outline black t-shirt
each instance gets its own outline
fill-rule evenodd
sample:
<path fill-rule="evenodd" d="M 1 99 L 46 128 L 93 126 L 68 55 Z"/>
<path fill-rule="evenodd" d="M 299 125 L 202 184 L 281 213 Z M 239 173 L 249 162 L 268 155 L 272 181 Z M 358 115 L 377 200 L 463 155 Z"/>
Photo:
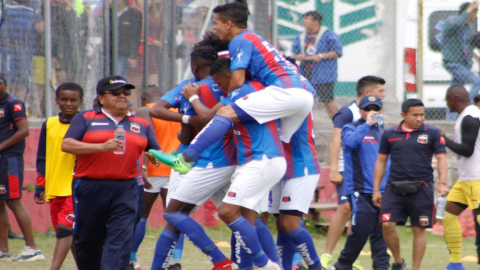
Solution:
<path fill-rule="evenodd" d="M 3 142 L 12 136 L 17 130 L 15 122 L 21 119 L 26 119 L 26 113 L 24 103 L 19 99 L 6 93 L 0 100 L 0 143 Z M 0 152 L 1 157 L 7 157 L 23 155 L 25 148 L 25 140 L 23 140 L 11 147 Z"/>

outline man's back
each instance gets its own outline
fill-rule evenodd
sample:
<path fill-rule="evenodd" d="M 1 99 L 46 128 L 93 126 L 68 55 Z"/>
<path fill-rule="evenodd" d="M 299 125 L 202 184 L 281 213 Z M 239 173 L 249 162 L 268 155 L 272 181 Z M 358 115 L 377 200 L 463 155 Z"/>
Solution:
<path fill-rule="evenodd" d="M 472 64 L 472 53 L 473 49 L 471 46 L 469 41 L 472 34 L 472 28 L 467 23 L 466 25 L 469 14 L 468 12 L 463 12 L 457 16 L 449 18 L 445 21 L 444 26 L 442 32 L 442 37 L 441 48 L 444 62 L 448 62 L 462 64 L 463 66 L 470 67 Z"/>

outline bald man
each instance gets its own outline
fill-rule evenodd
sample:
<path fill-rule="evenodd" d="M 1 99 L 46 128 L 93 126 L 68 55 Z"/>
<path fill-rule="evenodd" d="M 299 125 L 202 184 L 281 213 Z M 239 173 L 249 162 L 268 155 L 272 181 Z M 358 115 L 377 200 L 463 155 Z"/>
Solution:
<path fill-rule="evenodd" d="M 480 109 L 476 106 L 470 104 L 470 97 L 468 92 L 463 86 L 457 85 L 453 85 L 447 90 L 446 99 L 448 108 L 453 112 L 457 112 L 459 116 L 455 124 L 454 131 L 454 141 L 443 135 L 447 147 L 458 155 L 457 167 L 459 175 L 459 178 L 451 188 L 447 198 L 445 217 L 442 221 L 444 228 L 444 233 L 446 241 L 450 254 L 450 259 L 449 263 L 445 269 L 452 270 L 461 270 L 465 269 L 461 262 L 461 255 L 462 233 L 458 220 L 458 216 L 469 206 L 477 214 L 475 220 L 477 225 L 480 224 L 480 210 L 479 206 L 480 198 L 480 165 L 480 139 L 479 135 L 480 121 Z"/>

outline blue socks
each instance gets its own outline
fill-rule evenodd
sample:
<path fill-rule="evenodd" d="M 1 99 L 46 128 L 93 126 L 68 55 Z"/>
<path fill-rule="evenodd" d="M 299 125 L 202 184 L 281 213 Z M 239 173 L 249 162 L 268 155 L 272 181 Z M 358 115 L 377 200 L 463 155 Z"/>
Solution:
<path fill-rule="evenodd" d="M 232 125 L 232 121 L 224 116 L 215 115 L 212 119 L 204 128 L 195 138 L 190 145 L 182 154 L 186 162 L 191 162 L 197 159 L 204 150 L 218 141 L 222 139 L 225 134 Z"/>
<path fill-rule="evenodd" d="M 302 263 L 302 257 L 298 251 L 298 250 L 295 249 L 295 253 L 293 257 L 293 263 L 292 267 L 298 264 L 298 263 Z M 303 228 L 305 228 L 305 220 L 302 218 L 300 222 L 300 226 Z"/>
<path fill-rule="evenodd" d="M 130 257 L 130 260 L 135 260 L 136 262 L 136 254 L 140 245 L 142 242 L 144 238 L 146 229 L 146 223 L 147 219 L 146 218 L 142 218 L 137 224 L 132 244 L 132 249 Z"/>
<path fill-rule="evenodd" d="M 196 246 L 202 250 L 202 252 L 209 256 L 214 264 L 218 263 L 226 259 L 225 255 L 218 249 L 210 238 L 206 234 L 202 227 L 185 213 L 177 212 L 172 213 L 164 213 L 163 215 L 166 220 L 173 226 L 186 235 L 191 242 Z"/>
<path fill-rule="evenodd" d="M 267 256 L 270 260 L 276 263 L 280 262 L 279 258 L 273 238 L 270 232 L 266 226 L 261 220 L 262 219 L 257 218 L 255 222 L 255 228 L 258 238 L 259 241 L 263 250 Z"/>
<path fill-rule="evenodd" d="M 281 263 L 283 269 L 292 269 L 293 261 L 293 255 L 296 251 L 296 248 L 294 244 L 290 238 L 287 233 L 279 231 L 278 230 L 277 243 L 277 250 L 280 257 Z"/>
<path fill-rule="evenodd" d="M 236 245 L 240 245 L 247 253 L 252 255 L 253 259 L 255 265 L 261 267 L 265 266 L 268 262 L 268 258 L 263 251 L 258 240 L 258 238 L 254 228 L 251 225 L 245 218 L 241 216 L 237 219 L 231 223 L 226 225 L 232 230 L 233 235 L 236 239 Z"/>
<path fill-rule="evenodd" d="M 179 238 L 175 247 L 172 258 L 170 264 L 176 264 L 176 263 L 180 264 L 182 259 L 184 243 L 184 234 L 182 233 Z"/>
<path fill-rule="evenodd" d="M 240 245 L 237 245 L 236 239 L 232 232 L 231 239 L 231 260 L 237 263 L 238 267 L 239 265 L 239 270 L 252 270 L 254 265 L 253 264 L 252 255 L 247 253 Z"/>
<path fill-rule="evenodd" d="M 179 234 L 169 230 L 170 229 L 165 228 L 157 241 L 153 260 L 151 270 L 163 270 L 167 268 L 171 256 L 175 247 Z"/>
<path fill-rule="evenodd" d="M 298 228 L 286 234 L 289 235 L 288 236 L 294 244 L 308 266 L 310 268 L 320 268 L 322 267 L 314 245 L 313 240 L 310 234 L 303 228 L 300 225 Z"/>

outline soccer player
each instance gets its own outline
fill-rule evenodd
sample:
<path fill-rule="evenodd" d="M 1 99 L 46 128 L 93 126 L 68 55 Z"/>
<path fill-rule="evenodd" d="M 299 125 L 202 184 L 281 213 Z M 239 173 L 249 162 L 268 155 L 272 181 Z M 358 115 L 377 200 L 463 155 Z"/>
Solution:
<path fill-rule="evenodd" d="M 436 157 L 439 170 L 439 183 L 437 192 L 445 195 L 448 191 L 446 180 L 448 169 L 446 154 L 445 141 L 440 132 L 437 128 L 424 124 L 425 109 L 423 103 L 417 99 L 408 99 L 402 103 L 401 115 L 403 120 L 400 124 L 385 131 L 381 138 L 379 152 L 374 171 L 374 183 L 372 200 L 375 206 L 380 207 L 380 221 L 382 225 L 385 242 L 392 253 L 394 260 L 391 270 L 402 270 L 407 269 L 407 265 L 400 253 L 400 240 L 396 230 L 397 225 L 404 225 L 409 217 L 413 236 L 413 258 L 412 269 L 420 269 L 421 261 L 425 252 L 427 240 L 425 230 L 432 227 L 434 208 L 434 190 L 432 160 L 432 155 Z M 389 179 L 385 187 L 384 196 L 380 191 L 380 187 L 385 174 L 387 161 L 390 156 L 391 163 Z"/>
<path fill-rule="evenodd" d="M 373 183 L 373 172 L 378 153 L 380 139 L 384 131 L 383 125 L 375 120 L 374 116 L 382 112 L 382 102 L 380 98 L 376 96 L 370 95 L 362 98 L 359 105 L 362 118 L 355 122 L 345 125 L 342 130 L 342 138 L 344 153 L 344 162 L 345 168 L 344 175 L 344 195 L 348 197 L 350 205 L 352 205 L 352 233 L 348 235 L 343 249 L 334 267 L 336 270 L 347 269 L 352 269 L 355 261 L 370 237 L 370 247 L 373 261 L 372 268 L 380 270 L 388 270 L 390 267 L 389 261 L 390 257 L 387 252 L 387 247 L 383 238 L 382 229 L 378 221 L 380 209 L 374 206 L 372 201 Z M 387 164 L 387 172 L 384 177 L 380 188 L 382 193 L 388 176 L 389 163 Z"/>
<path fill-rule="evenodd" d="M 7 82 L 4 74 L 0 72 L 0 169 L 0 259 L 11 259 L 17 261 L 34 261 L 44 259 L 43 255 L 36 245 L 33 235 L 30 216 L 21 199 L 22 193 L 24 168 L 23 157 L 25 146 L 25 139 L 29 134 L 28 122 L 27 120 L 24 103 L 16 97 L 12 96 L 7 93 Z M 13 213 L 25 238 L 25 247 L 21 253 L 16 257 L 12 258 L 8 248 L 8 230 L 9 222 L 7 206 Z"/>
<path fill-rule="evenodd" d="M 358 106 L 359 102 L 364 96 L 371 95 L 379 96 L 382 100 L 385 96 L 385 90 L 384 88 L 385 80 L 379 77 L 373 76 L 365 76 L 358 80 L 356 85 L 357 99 L 342 107 L 335 115 L 332 120 L 334 128 L 330 145 L 330 180 L 336 187 L 338 202 L 338 207 L 331 220 L 328 230 L 324 253 L 320 256 L 323 268 L 328 269 L 331 261 L 331 255 L 337 243 L 345 228 L 346 223 L 351 214 L 351 208 L 349 203 L 347 197 L 343 195 L 343 173 L 344 167 L 343 160 L 341 130 L 346 124 L 354 122 L 360 119 L 360 110 Z M 352 266 L 356 269 L 362 269 L 361 265 L 355 264 Z"/>
<path fill-rule="evenodd" d="M 145 210 L 141 219 L 136 228 L 130 260 L 134 262 L 135 268 L 141 267 L 136 258 L 136 254 L 141 243 L 145 235 L 146 223 L 153 205 L 158 196 L 160 195 L 164 209 L 166 208 L 166 198 L 168 190 L 169 179 L 171 171 L 169 167 L 163 164 L 157 167 L 153 164 L 142 165 L 142 170 L 153 187 L 150 189 L 145 189 Z M 135 113 L 136 116 L 141 117 L 147 120 L 153 128 L 156 137 L 161 149 L 176 151 L 180 144 L 177 135 L 181 127 L 179 123 L 161 120 L 156 118 L 149 117 L 149 111 L 155 104 L 159 100 L 162 95 L 161 89 L 155 86 L 148 86 L 142 90 L 140 96 L 143 107 L 139 108 Z M 174 264 L 179 264 L 175 267 L 180 267 L 181 253 L 184 249 L 180 249 L 180 258 Z M 172 108 L 171 111 L 179 111 Z"/>
<path fill-rule="evenodd" d="M 475 105 L 471 105 L 469 94 L 463 86 L 458 85 L 454 85 L 447 90 L 446 99 L 447 105 L 451 112 L 457 112 L 459 115 L 454 128 L 454 140 L 449 139 L 444 135 L 447 147 L 458 155 L 457 164 L 459 178 L 451 188 L 447 198 L 445 213 L 445 217 L 442 221 L 446 243 L 450 254 L 450 258 L 449 263 L 445 269 L 450 270 L 461 270 L 465 269 L 461 263 L 462 231 L 458 219 L 458 215 L 462 213 L 468 206 L 476 213 L 476 225 L 480 224 L 480 211 L 479 207 L 480 193 L 480 138 L 479 134 L 480 124 L 480 110 Z"/>
<path fill-rule="evenodd" d="M 239 122 L 234 124 L 235 142 L 237 146 L 237 155 L 239 164 L 232 179 L 232 184 L 227 195 L 219 209 L 219 216 L 230 228 L 233 232 L 232 247 L 232 255 L 239 264 L 240 269 L 251 269 L 254 263 L 260 269 L 281 269 L 278 265 L 269 260 L 261 247 L 253 227 L 263 199 L 271 188 L 280 180 L 285 171 L 285 164 L 283 158 L 283 150 L 277 133 L 278 123 L 274 121 L 261 125 L 254 121 L 249 121 L 245 123 Z M 246 84 L 232 92 L 219 104 L 211 110 L 194 100 L 192 104 L 200 117 L 207 119 L 212 118 L 216 111 L 240 98 L 249 99 L 249 94 L 264 88 L 260 82 L 248 81 Z M 215 62 L 210 71 L 212 77 L 222 90 L 227 89 L 231 79 L 230 68 L 230 58 L 221 58 Z M 185 88 L 184 95 L 191 99 L 195 96 L 199 89 L 193 86 Z"/>
<path fill-rule="evenodd" d="M 138 203 L 138 185 L 137 178 L 141 175 L 138 166 L 138 159 L 145 150 L 160 149 L 150 125 L 145 119 L 131 115 L 129 111 L 131 89 L 135 88 L 122 77 L 118 76 L 104 77 L 98 81 L 96 91 L 100 107 L 95 110 L 91 110 L 80 113 L 74 117 L 62 143 L 62 151 L 77 155 L 74 177 L 73 191 L 75 215 L 75 224 L 74 233 L 76 242 L 75 247 L 78 268 L 91 270 L 96 269 L 124 269 L 128 267 Z M 125 129 L 125 140 L 115 139 L 115 131 L 120 124 Z M 117 149 L 124 149 L 123 153 L 118 153 Z"/>
<path fill-rule="evenodd" d="M 280 137 L 282 141 L 289 142 L 292 135 L 298 129 L 312 109 L 313 103 L 313 94 L 315 90 L 311 86 L 306 90 L 303 82 L 296 68 L 277 52 L 273 46 L 255 34 L 247 30 L 248 11 L 245 5 L 238 3 L 231 3 L 218 6 L 214 9 L 214 28 L 221 40 L 229 40 L 229 53 L 232 60 L 231 66 L 232 74 L 230 84 L 227 91 L 231 92 L 243 85 L 247 74 L 267 87 L 262 91 L 258 91 L 249 95 L 248 99 L 239 99 L 235 102 L 218 110 L 216 115 L 184 152 L 177 155 L 164 155 L 161 161 L 182 173 L 187 172 L 195 160 L 208 146 L 221 139 L 234 122 L 256 121 L 262 124 L 278 119 L 282 120 Z"/>
<path fill-rule="evenodd" d="M 53 226 L 56 232 L 57 241 L 55 247 L 51 266 L 51 270 L 60 269 L 70 249 L 75 258 L 73 235 L 74 213 L 73 207 L 72 192 L 72 175 L 74 172 L 76 156 L 65 152 L 61 151 L 61 144 L 63 139 L 72 119 L 76 115 L 83 100 L 83 89 L 78 84 L 71 82 L 61 84 L 57 89 L 55 93 L 57 105 L 61 111 L 58 116 L 51 117 L 44 122 L 42 126 L 38 145 L 37 158 L 37 179 L 36 190 L 34 198 L 37 204 L 50 203 L 50 213 Z"/>

